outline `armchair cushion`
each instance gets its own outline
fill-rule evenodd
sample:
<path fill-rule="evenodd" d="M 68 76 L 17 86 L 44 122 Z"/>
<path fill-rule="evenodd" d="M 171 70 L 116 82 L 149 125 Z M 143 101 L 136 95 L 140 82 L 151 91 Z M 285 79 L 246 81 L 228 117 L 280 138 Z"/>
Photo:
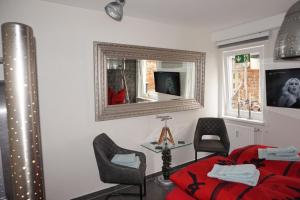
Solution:
<path fill-rule="evenodd" d="M 195 150 L 199 151 L 203 151 L 218 152 L 224 152 L 225 154 L 226 150 L 226 149 L 222 142 L 219 140 L 203 140 L 198 143 L 198 146 L 195 147 Z"/>

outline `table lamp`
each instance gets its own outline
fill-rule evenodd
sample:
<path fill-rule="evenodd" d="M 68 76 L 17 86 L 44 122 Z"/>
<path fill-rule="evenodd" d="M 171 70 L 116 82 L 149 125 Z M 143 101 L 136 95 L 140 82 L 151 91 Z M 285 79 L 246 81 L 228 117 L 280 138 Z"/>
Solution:
<path fill-rule="evenodd" d="M 165 122 L 165 124 L 161 131 L 160 138 L 159 136 L 158 144 L 162 144 L 164 141 L 168 141 L 174 145 L 175 145 L 175 143 L 173 137 L 169 128 L 167 125 L 167 121 L 170 119 L 172 119 L 172 117 L 168 116 L 159 116 L 155 117 L 158 118 Z"/>

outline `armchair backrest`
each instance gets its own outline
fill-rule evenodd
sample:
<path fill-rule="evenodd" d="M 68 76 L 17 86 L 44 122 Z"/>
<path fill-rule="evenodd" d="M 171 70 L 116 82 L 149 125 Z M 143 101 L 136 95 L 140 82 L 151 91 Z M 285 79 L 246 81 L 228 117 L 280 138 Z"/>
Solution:
<path fill-rule="evenodd" d="M 230 144 L 228 136 L 227 131 L 224 120 L 221 118 L 199 118 L 196 129 L 194 137 L 194 145 L 197 145 L 201 140 L 202 142 L 202 137 L 205 135 L 214 135 L 220 137 L 220 140 L 223 144 L 226 149 L 229 150 L 230 146 Z"/>
<path fill-rule="evenodd" d="M 94 149 L 98 152 L 96 153 L 103 152 L 108 159 L 111 160 L 114 155 L 115 154 L 116 154 L 118 146 L 104 133 L 103 133 L 99 135 L 94 139 L 93 143 Z"/>
<path fill-rule="evenodd" d="M 118 146 L 104 133 L 102 133 L 95 138 L 93 142 L 93 146 L 96 159 L 98 168 L 99 170 L 100 178 L 104 183 L 106 180 L 106 176 L 110 161 L 112 158 L 117 152 Z"/>

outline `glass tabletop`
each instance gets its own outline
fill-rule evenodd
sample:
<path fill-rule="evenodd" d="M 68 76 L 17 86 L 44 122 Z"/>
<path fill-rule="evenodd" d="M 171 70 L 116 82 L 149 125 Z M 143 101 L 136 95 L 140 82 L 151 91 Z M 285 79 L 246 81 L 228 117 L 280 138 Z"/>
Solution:
<path fill-rule="evenodd" d="M 165 144 L 161 143 L 163 144 L 159 144 L 156 142 L 146 142 L 148 143 L 141 144 L 141 146 L 150 150 L 156 153 L 158 153 L 162 152 L 163 146 Z M 192 144 L 192 142 L 180 141 L 175 141 L 175 144 L 173 144 L 169 142 L 168 143 L 168 148 L 170 149 L 174 149 L 190 145 Z"/>

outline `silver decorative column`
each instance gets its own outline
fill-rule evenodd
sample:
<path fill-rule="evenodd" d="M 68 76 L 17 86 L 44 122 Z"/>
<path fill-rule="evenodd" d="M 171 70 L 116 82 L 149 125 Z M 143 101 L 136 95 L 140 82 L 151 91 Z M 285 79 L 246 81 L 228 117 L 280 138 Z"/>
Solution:
<path fill-rule="evenodd" d="M 33 31 L 29 26 L 18 23 L 6 23 L 1 26 L 2 31 L 3 57 L 5 89 L 9 138 L 10 154 L 10 161 L 13 199 L 22 200 L 41 200 L 45 199 L 43 174 L 40 130 L 39 111 L 38 98 L 37 79 L 36 62 L 35 41 L 33 35 Z"/>

